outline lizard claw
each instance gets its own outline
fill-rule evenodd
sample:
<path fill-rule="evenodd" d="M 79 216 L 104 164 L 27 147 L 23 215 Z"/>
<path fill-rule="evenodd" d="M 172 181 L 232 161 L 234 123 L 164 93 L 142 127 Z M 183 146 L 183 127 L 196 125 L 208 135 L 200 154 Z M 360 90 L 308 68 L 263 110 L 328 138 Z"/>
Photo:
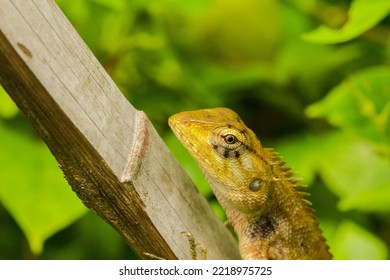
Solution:
<path fill-rule="evenodd" d="M 153 260 L 167 260 L 165 259 L 153 254 L 144 252 L 143 254 Z"/>
<path fill-rule="evenodd" d="M 180 233 L 182 235 L 186 237 L 187 237 L 190 247 L 190 252 L 192 261 L 193 260 L 197 260 L 197 249 L 199 250 L 201 254 L 202 260 L 206 260 L 207 258 L 207 250 L 204 246 L 203 244 L 197 243 L 196 242 L 194 237 L 191 233 L 187 231 L 184 231 Z"/>

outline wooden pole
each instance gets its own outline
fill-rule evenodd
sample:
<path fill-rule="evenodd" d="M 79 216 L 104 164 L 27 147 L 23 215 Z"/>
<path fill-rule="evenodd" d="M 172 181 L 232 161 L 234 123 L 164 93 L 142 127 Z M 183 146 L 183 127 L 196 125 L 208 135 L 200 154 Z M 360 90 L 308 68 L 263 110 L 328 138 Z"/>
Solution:
<path fill-rule="evenodd" d="M 114 227 L 141 258 L 145 258 L 144 253 L 149 253 L 168 259 L 190 259 L 188 240 L 179 234 L 183 231 L 188 231 L 208 249 L 209 259 L 239 259 L 236 242 L 228 231 L 213 213 L 207 202 L 198 192 L 166 147 L 144 113 L 133 108 L 128 102 L 54 2 L 50 0 L 0 0 L 0 83 L 33 125 L 46 143 L 58 162 L 73 190 L 86 206 L 90 208 Z"/>

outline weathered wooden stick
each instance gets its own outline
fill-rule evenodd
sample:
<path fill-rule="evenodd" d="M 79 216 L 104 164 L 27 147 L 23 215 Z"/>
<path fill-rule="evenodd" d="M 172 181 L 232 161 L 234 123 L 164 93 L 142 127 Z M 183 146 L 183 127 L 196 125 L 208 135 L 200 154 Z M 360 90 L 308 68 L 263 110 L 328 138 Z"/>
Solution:
<path fill-rule="evenodd" d="M 141 258 L 145 257 L 143 253 L 147 252 L 168 259 L 188 259 L 190 255 L 187 239 L 179 234 L 183 231 L 190 231 L 208 250 L 209 259 L 239 259 L 236 243 L 228 231 L 213 213 L 207 202 L 197 191 L 187 176 L 170 153 L 143 112 L 136 110 L 131 106 L 53 1 L 45 0 L 0 0 L 0 83 L 40 134 L 57 160 L 71 186 L 83 203 L 111 224 Z"/>

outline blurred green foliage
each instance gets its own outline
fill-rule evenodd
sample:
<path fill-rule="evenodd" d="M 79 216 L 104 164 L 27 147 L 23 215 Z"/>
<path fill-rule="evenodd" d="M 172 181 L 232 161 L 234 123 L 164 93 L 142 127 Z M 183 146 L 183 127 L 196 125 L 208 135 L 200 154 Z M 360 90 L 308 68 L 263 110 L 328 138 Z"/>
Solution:
<path fill-rule="evenodd" d="M 224 215 L 194 162 L 168 129 L 166 122 L 169 116 L 180 111 L 219 106 L 229 107 L 236 111 L 257 134 L 264 145 L 276 148 L 295 169 L 310 187 L 311 199 L 335 259 L 388 259 L 390 243 L 390 66 L 390 2 L 386 0 L 367 1 L 301 0 L 190 0 L 186 1 L 174 0 L 57 0 L 57 3 L 132 104 L 139 109 L 145 111 L 169 146 L 220 217 L 224 220 Z M 0 93 L 0 258 L 89 259 L 117 259 L 134 257 L 117 233 L 97 217 L 86 210 L 66 184 L 53 158 L 4 92 Z"/>

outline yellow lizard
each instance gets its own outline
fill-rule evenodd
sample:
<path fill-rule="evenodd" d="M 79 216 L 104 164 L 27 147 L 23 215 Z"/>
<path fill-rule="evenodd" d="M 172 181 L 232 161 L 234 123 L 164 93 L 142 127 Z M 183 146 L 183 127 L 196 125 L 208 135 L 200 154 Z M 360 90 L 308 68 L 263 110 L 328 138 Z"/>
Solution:
<path fill-rule="evenodd" d="M 214 108 L 180 113 L 169 117 L 169 124 L 176 136 L 198 163 L 203 171 L 216 197 L 224 209 L 238 236 L 241 256 L 244 259 L 332 259 L 331 254 L 308 202 L 304 197 L 307 193 L 301 191 L 303 186 L 296 185 L 298 180 L 291 177 L 292 173 L 287 167 L 283 167 L 284 163 L 273 149 L 263 148 L 253 131 L 246 127 L 237 114 L 230 109 L 222 108 Z"/>

